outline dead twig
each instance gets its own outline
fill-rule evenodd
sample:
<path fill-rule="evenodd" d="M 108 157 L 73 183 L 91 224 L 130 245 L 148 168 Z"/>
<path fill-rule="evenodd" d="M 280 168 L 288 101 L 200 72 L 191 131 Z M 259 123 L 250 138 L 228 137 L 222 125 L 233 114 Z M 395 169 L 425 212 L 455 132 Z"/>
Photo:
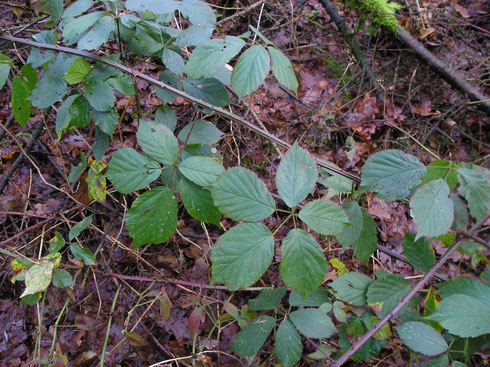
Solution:
<path fill-rule="evenodd" d="M 256 2 L 244 9 L 240 11 L 235 13 L 232 15 L 217 22 L 216 21 L 216 26 L 219 26 L 238 17 L 242 16 L 247 13 L 259 6 L 265 1 L 263 0 L 261 0 Z"/>

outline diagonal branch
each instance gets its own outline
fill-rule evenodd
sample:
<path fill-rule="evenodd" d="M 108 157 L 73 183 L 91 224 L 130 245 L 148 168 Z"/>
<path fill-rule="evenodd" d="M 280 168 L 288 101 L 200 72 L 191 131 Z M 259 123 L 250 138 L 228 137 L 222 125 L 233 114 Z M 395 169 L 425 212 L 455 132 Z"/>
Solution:
<path fill-rule="evenodd" d="M 203 101 L 173 87 L 157 80 L 149 76 L 108 59 L 106 59 L 91 53 L 70 48 L 50 44 L 40 43 L 29 40 L 19 38 L 0 34 L 0 39 L 6 40 L 15 43 L 23 44 L 38 48 L 62 52 L 75 55 L 109 65 L 128 74 L 175 94 L 201 107 L 209 109 L 220 115 L 244 126 L 257 134 L 282 147 L 288 149 L 292 146 L 283 140 L 258 127 L 245 119 L 224 109 Z M 317 164 L 329 171 L 333 172 L 350 179 L 356 183 L 360 183 L 360 179 L 358 176 L 343 170 L 328 162 L 319 158 L 315 158 Z"/>

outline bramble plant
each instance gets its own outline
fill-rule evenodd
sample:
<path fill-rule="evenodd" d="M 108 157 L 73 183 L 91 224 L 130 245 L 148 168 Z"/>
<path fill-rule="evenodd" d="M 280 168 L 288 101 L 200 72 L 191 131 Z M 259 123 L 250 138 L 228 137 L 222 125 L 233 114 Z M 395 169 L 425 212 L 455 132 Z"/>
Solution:
<path fill-rule="evenodd" d="M 282 158 L 275 175 L 279 204 L 261 179 L 252 171 L 243 167 L 224 168 L 221 156 L 215 146 L 223 133 L 212 123 L 203 119 L 187 122 L 177 134 L 177 115 L 169 104 L 177 98 L 174 92 L 156 87 L 156 94 L 165 104 L 152 115 L 140 119 L 136 137 L 138 146 L 121 148 L 113 153 L 108 164 L 102 162 L 121 117 L 115 107 L 114 90 L 125 95 L 138 97 L 134 81 L 121 71 L 101 61 L 92 63 L 78 55 L 53 50 L 33 48 L 26 63 L 12 79 L 11 100 L 14 118 L 25 128 L 33 106 L 39 109 L 50 108 L 64 98 L 57 111 L 56 128 L 58 138 L 74 127 L 83 128 L 94 122 L 96 143 L 89 158 L 82 153 L 80 165 L 73 167 L 68 181 L 75 183 L 86 169 L 90 199 L 105 201 L 107 179 L 121 195 L 143 191 L 133 202 L 124 220 L 135 249 L 145 245 L 166 243 L 177 230 L 179 200 L 193 219 L 219 227 L 223 215 L 238 223 L 221 235 L 211 250 L 211 282 L 223 284 L 233 291 L 250 287 L 270 268 L 274 255 L 280 253 L 279 273 L 285 287 L 262 289 L 257 297 L 249 301 L 248 310 L 263 312 L 245 317 L 229 301 L 225 306 L 226 315 L 242 327 L 233 344 L 233 351 L 244 357 L 255 356 L 274 329 L 276 355 L 283 366 L 292 366 L 300 360 L 303 348 L 301 336 L 311 339 L 325 339 L 337 333 L 340 350 L 322 344 L 312 358 L 338 357 L 351 346 L 350 337 L 363 335 L 393 310 L 412 289 L 410 282 L 401 275 L 377 271 L 374 280 L 361 273 L 351 272 L 336 258 L 327 259 L 319 242 L 335 238 L 345 249 L 350 247 L 359 261 L 368 261 L 377 248 L 376 222 L 362 205 L 365 193 L 374 193 L 387 202 L 408 200 L 417 232 L 404 234 L 403 251 L 410 264 L 421 273 L 428 273 L 435 267 L 435 255 L 430 240 L 435 239 L 472 256 L 472 265 L 487 262 L 479 243 L 472 240 L 459 243 L 471 218 L 479 222 L 490 209 L 490 172 L 475 164 L 438 160 L 426 166 L 413 155 L 394 149 L 378 152 L 369 157 L 362 168 L 361 185 L 356 188 L 353 181 L 327 170 L 319 172 L 316 159 L 296 142 Z M 215 12 L 205 3 L 197 0 L 145 0 L 109 1 L 110 9 L 102 10 L 101 3 L 93 0 L 78 0 L 63 11 L 63 0 L 49 1 L 52 26 L 58 26 L 60 33 L 53 29 L 34 35 L 33 41 L 54 46 L 60 41 L 79 50 L 94 50 L 108 42 L 116 42 L 121 51 L 104 57 L 111 62 L 127 61 L 127 49 L 139 57 L 159 59 L 165 68 L 158 77 L 161 82 L 213 106 L 222 107 L 231 103 L 226 85 L 241 99 L 257 90 L 271 71 L 280 84 L 296 92 L 298 85 L 291 63 L 282 52 L 255 28 L 243 35 L 211 40 L 216 20 Z M 486 344 L 485 335 L 490 333 L 490 272 L 487 267 L 479 280 L 467 277 L 456 278 L 430 288 L 423 300 L 415 296 L 398 314 L 397 334 L 413 352 L 437 357 L 430 362 L 431 366 L 447 365 L 449 358 L 468 361 L 471 354 Z M 11 266 L 19 272 L 13 280 L 24 280 L 26 287 L 21 300 L 32 305 L 49 286 L 65 287 L 74 284 L 70 273 L 60 268 L 61 252 L 67 243 L 58 232 L 49 246 L 48 254 L 35 263 L 21 258 L 14 260 Z M 355 360 L 363 360 L 376 356 L 395 332 L 386 324 L 351 357 Z M 341 206 L 329 199 L 312 199 L 318 182 L 349 198 Z M 95 262 L 95 255 L 74 241 L 69 247 L 74 257 L 86 265 Z M 8 57 L 0 55 L 0 86 L 4 86 L 13 65 Z M 70 243 L 91 224 L 91 216 L 73 227 L 69 235 Z M 175 11 L 188 20 L 189 26 L 184 30 L 170 27 Z M 329 263 L 338 271 L 338 277 L 323 289 Z M 281 217 L 281 225 L 269 229 L 262 221 L 273 215 Z M 276 235 L 286 224 L 291 228 L 279 247 Z M 279 307 L 287 288 L 291 289 L 286 310 Z M 393 16 L 394 6 L 381 1 L 389 10 L 385 16 Z M 379 305 L 378 315 L 368 307 Z M 261 44 L 251 38 L 256 34 Z"/>

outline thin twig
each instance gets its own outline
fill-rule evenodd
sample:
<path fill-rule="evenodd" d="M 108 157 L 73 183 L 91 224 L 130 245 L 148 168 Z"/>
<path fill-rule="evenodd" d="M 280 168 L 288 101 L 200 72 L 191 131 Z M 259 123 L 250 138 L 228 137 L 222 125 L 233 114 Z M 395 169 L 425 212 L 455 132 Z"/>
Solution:
<path fill-rule="evenodd" d="M 261 0 L 254 3 L 248 7 L 240 11 L 235 13 L 232 15 L 217 22 L 216 21 L 216 26 L 219 26 L 225 23 L 243 15 L 249 12 L 259 6 L 265 1 L 263 0 Z"/>

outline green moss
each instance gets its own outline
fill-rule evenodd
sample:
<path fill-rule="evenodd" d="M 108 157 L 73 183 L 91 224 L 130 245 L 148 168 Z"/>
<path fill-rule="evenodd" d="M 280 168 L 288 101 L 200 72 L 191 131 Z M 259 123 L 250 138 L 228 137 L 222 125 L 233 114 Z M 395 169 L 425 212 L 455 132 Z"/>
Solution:
<path fill-rule="evenodd" d="M 397 34 L 400 26 L 394 12 L 402 7 L 399 4 L 385 0 L 349 0 L 349 5 L 358 11 L 362 18 L 369 18 L 373 23 L 382 27 L 388 28 Z"/>

